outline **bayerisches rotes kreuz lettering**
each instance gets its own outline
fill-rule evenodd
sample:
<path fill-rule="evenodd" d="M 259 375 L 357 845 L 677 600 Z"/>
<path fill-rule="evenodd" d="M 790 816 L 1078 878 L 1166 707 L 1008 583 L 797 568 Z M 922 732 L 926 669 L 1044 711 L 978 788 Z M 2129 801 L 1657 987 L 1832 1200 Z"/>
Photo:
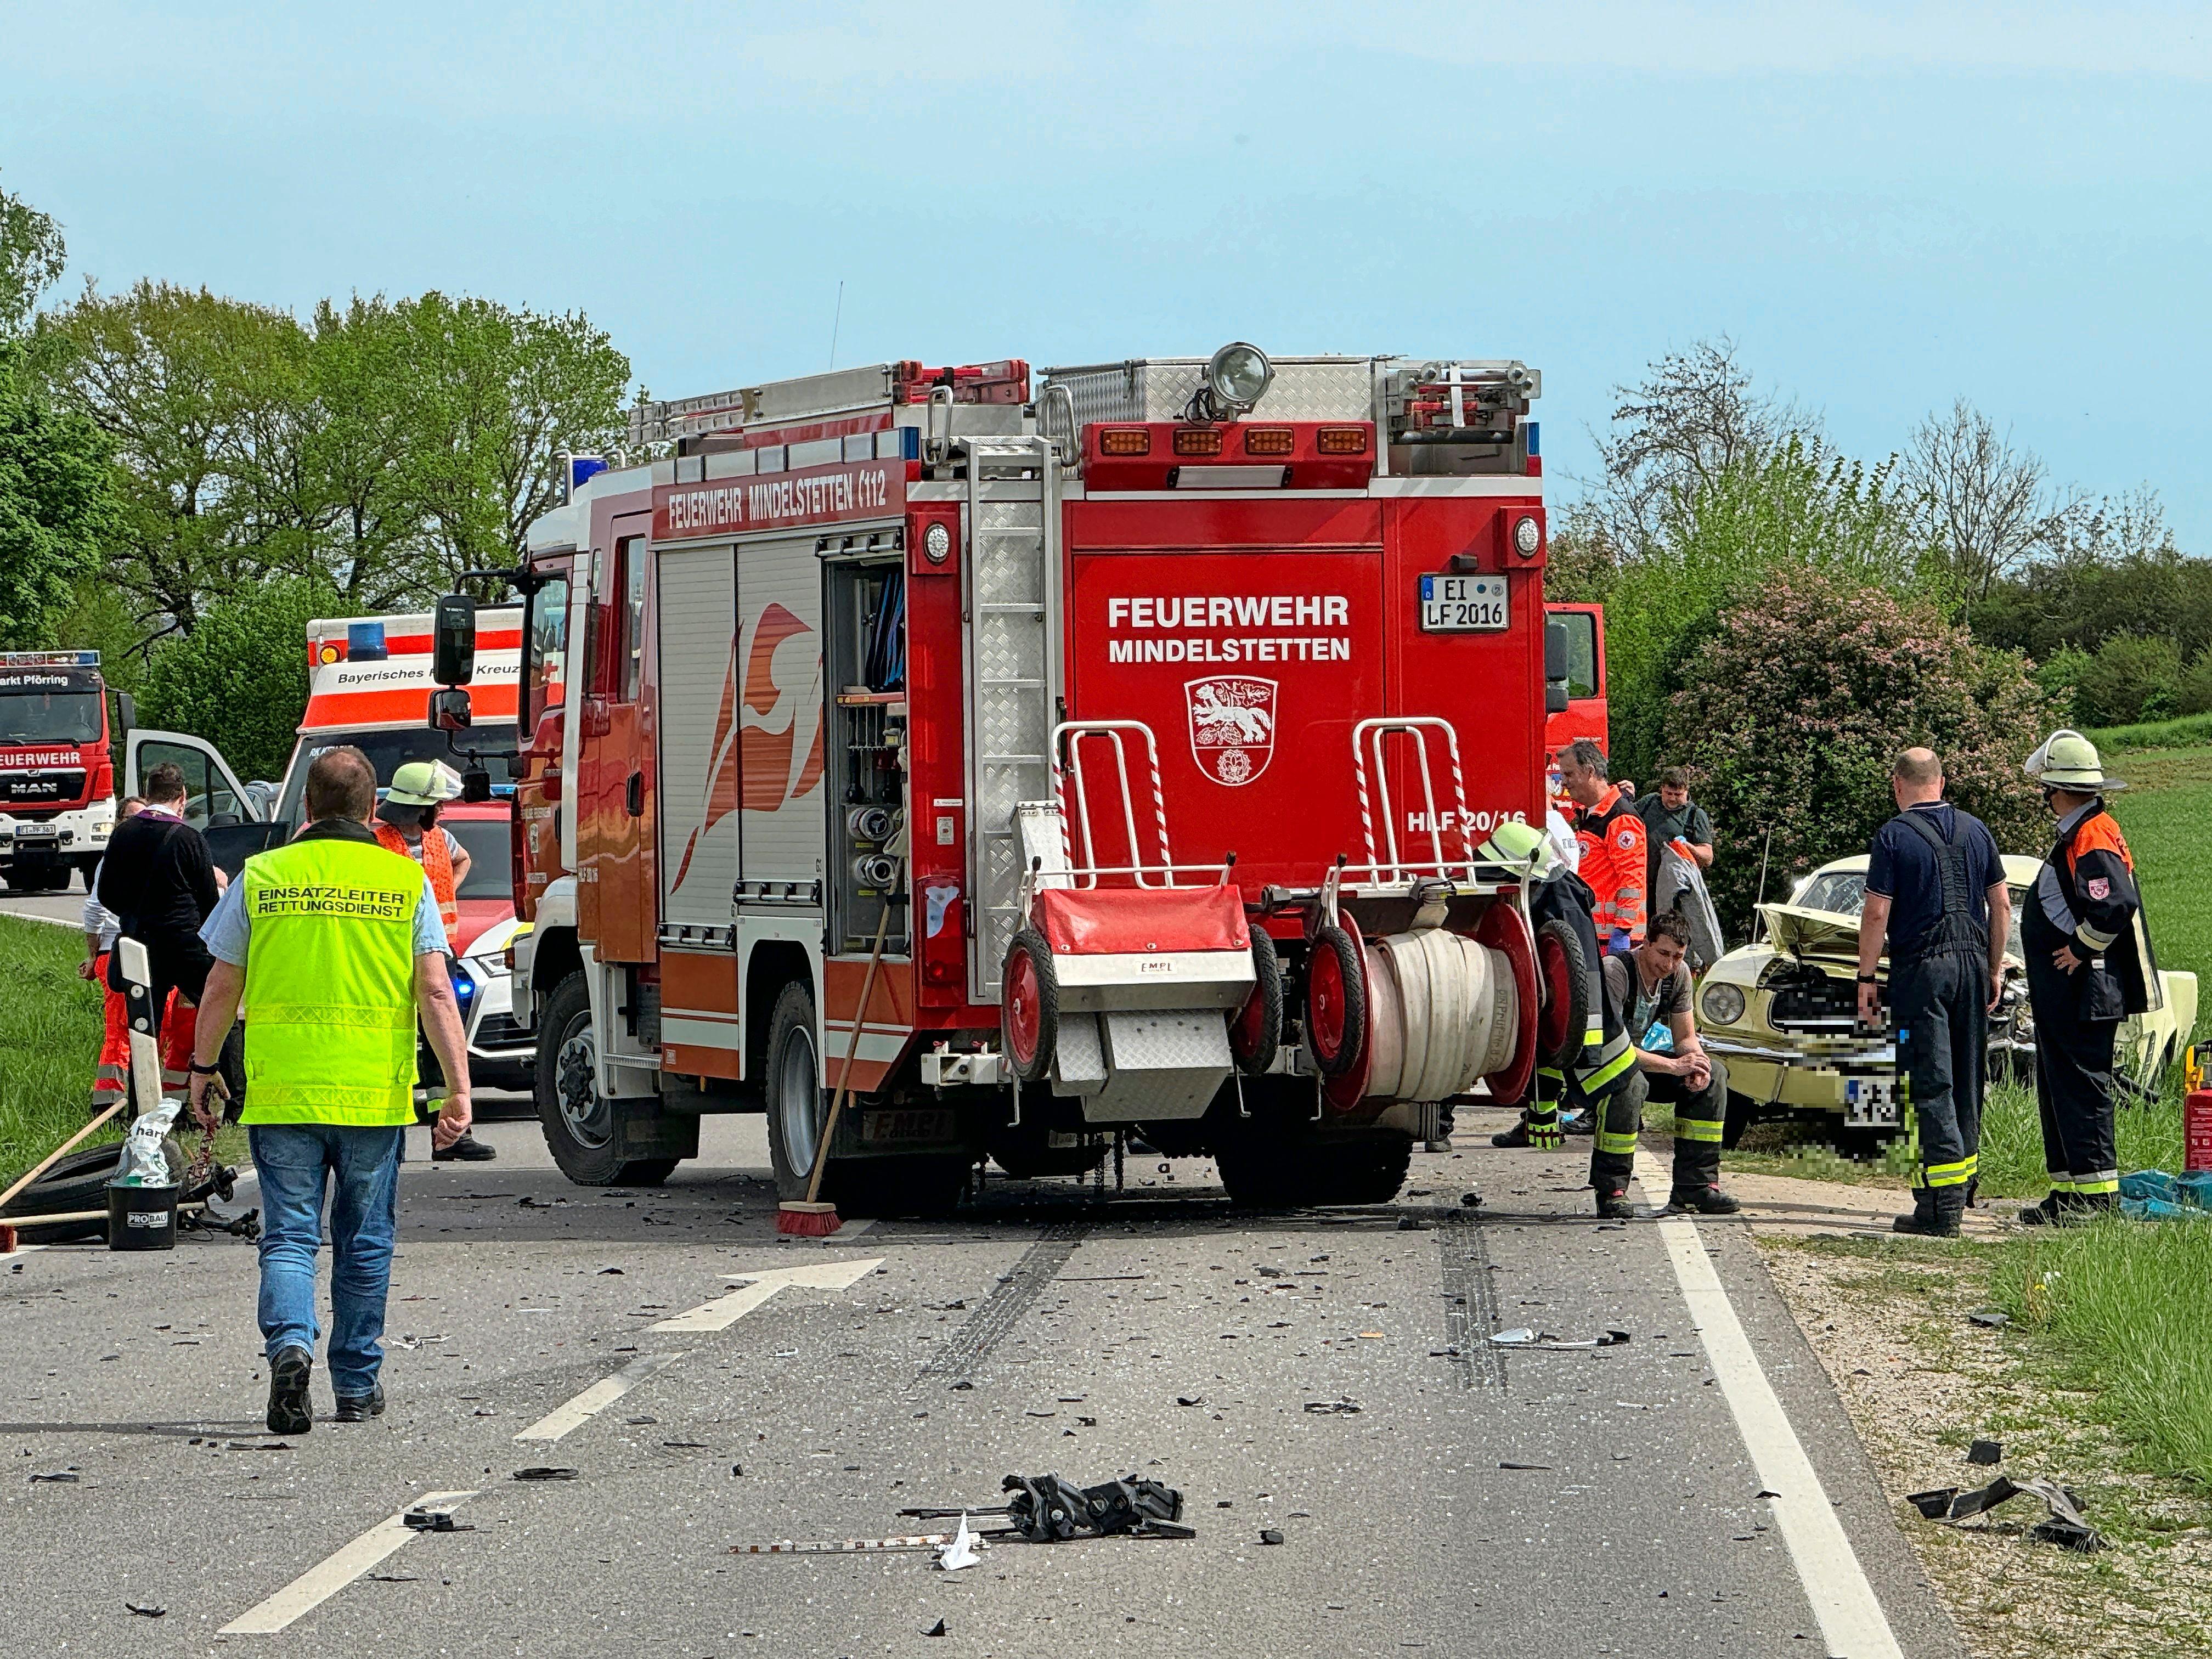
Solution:
<path fill-rule="evenodd" d="M 887 516 L 903 510 L 906 477 L 904 461 L 885 460 L 843 464 L 792 472 L 655 487 L 653 537 L 658 540 L 693 538 L 755 530 Z"/>

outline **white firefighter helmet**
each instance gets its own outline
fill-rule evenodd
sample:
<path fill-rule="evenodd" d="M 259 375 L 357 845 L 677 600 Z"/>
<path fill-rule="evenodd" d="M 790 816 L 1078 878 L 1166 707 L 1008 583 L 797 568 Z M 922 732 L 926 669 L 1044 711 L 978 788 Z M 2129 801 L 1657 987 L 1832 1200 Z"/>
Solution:
<path fill-rule="evenodd" d="M 1478 856 L 1486 861 L 1513 866 L 1524 866 L 1537 881 L 1548 878 L 1559 867 L 1557 850 L 1541 830 L 1523 822 L 1510 821 L 1498 824 L 1477 849 Z"/>
<path fill-rule="evenodd" d="M 388 803 L 416 806 L 432 806 L 455 799 L 462 793 L 462 780 L 458 773 L 441 761 L 427 760 L 407 763 L 396 769 L 386 799 Z"/>
<path fill-rule="evenodd" d="M 2118 792 L 2129 787 L 2123 780 L 2105 776 L 2096 746 L 2079 732 L 2063 728 L 2051 734 L 2026 762 L 2026 774 L 2045 787 L 2086 794 Z"/>

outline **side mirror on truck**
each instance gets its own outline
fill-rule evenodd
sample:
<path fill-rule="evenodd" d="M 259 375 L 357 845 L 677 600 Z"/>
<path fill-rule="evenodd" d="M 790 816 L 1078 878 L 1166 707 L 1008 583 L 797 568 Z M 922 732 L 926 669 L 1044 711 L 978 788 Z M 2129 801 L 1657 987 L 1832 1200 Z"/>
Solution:
<path fill-rule="evenodd" d="M 436 603 L 434 623 L 434 679 L 447 688 L 464 686 L 473 678 L 477 639 L 476 602 L 466 595 L 449 594 L 441 597 Z"/>
<path fill-rule="evenodd" d="M 432 729 L 449 732 L 457 732 L 471 729 L 472 717 L 470 692 L 464 687 L 452 687 L 434 692 L 429 696 L 428 723 Z"/>

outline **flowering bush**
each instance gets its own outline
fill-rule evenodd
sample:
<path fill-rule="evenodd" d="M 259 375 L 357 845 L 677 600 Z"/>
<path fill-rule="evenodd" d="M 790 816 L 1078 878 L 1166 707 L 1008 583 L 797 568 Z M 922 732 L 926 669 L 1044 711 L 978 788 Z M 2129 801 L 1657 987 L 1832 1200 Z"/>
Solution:
<path fill-rule="evenodd" d="M 1683 665 L 1682 689 L 1669 700 L 1668 750 L 1686 758 L 1716 829 L 1717 854 L 1710 884 L 1732 931 L 1747 927 L 1770 830 L 1769 901 L 1785 898 L 1793 871 L 1867 849 L 1872 833 L 1895 811 L 1889 779 L 1897 752 L 1916 744 L 1933 748 L 1945 763 L 1948 799 L 1988 822 L 2002 851 L 2041 851 L 2050 823 L 2022 763 L 2058 720 L 2020 655 L 1981 647 L 1931 605 L 1802 566 L 1775 570 L 1748 600 L 1728 609 Z"/>

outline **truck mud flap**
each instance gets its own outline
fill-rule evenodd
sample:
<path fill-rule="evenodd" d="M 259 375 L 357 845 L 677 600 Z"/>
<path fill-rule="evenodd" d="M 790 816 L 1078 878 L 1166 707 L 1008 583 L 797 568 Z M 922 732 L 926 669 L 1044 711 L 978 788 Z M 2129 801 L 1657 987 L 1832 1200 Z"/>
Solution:
<path fill-rule="evenodd" d="M 665 1111 L 657 1097 L 611 1100 L 614 1132 L 611 1148 L 617 1159 L 650 1158 L 693 1158 L 698 1155 L 699 1116 L 695 1113 Z"/>

